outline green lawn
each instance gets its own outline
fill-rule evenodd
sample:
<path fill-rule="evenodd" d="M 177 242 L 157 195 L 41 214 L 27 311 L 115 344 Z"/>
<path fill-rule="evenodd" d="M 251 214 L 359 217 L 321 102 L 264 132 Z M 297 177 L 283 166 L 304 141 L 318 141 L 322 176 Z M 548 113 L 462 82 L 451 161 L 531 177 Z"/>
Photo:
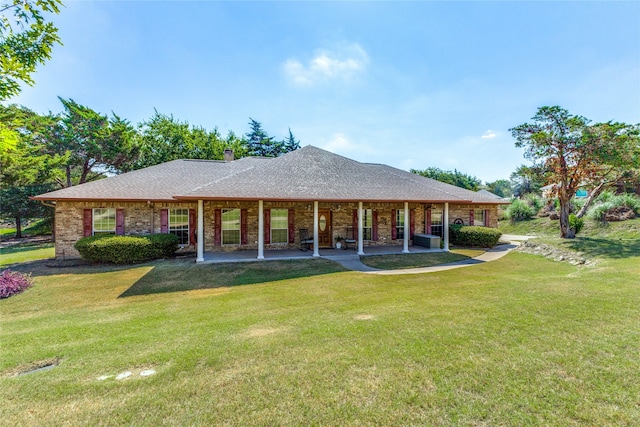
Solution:
<path fill-rule="evenodd" d="M 29 225 L 22 228 L 22 233 L 23 237 L 30 236 L 47 235 L 51 234 L 51 220 L 44 219 L 40 219 L 34 221 Z M 15 237 L 16 232 L 16 228 L 14 227 L 12 228 L 0 228 L 0 238 L 8 238 Z"/>
<path fill-rule="evenodd" d="M 75 267 L 56 269 L 29 265 L 37 285 L 21 294 L 0 302 L 0 388 L 3 397 L 2 420 L 7 425 L 426 425 L 640 425 L 640 282 L 640 252 L 623 251 L 634 243 L 596 238 L 592 245 L 602 245 L 596 267 L 578 267 L 522 253 L 512 253 L 497 261 L 466 268 L 422 275 L 381 276 L 342 271 L 325 260 L 316 264 L 292 262 L 278 264 L 274 275 L 255 269 L 243 279 L 232 279 L 233 272 L 223 265 L 198 266 L 180 261 L 125 267 Z M 60 364 L 55 368 L 22 376 L 15 373 L 53 360 Z M 132 371 L 130 378 L 116 381 L 115 374 Z M 140 371 L 153 368 L 157 374 L 141 378 Z M 234 286 L 246 280 L 253 284 Z"/>
<path fill-rule="evenodd" d="M 435 253 L 421 253 L 388 255 L 361 256 L 360 259 L 362 263 L 371 267 L 381 269 L 406 269 L 422 267 L 427 267 L 460 261 L 472 258 L 482 254 L 485 250 L 467 249 L 453 249 L 449 252 Z"/>
<path fill-rule="evenodd" d="M 54 243 L 46 243 L 48 244 L 16 246 L 0 249 L 0 267 L 6 267 L 13 264 L 51 258 L 55 257 Z"/>

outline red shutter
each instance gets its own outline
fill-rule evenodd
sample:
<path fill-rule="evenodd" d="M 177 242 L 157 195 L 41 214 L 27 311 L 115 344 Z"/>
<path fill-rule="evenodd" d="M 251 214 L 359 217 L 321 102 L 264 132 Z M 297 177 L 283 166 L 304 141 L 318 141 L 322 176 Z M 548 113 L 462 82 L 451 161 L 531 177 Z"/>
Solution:
<path fill-rule="evenodd" d="M 197 242 L 197 227 L 196 210 L 194 209 L 189 209 L 189 244 L 194 246 Z"/>
<path fill-rule="evenodd" d="M 116 209 L 116 235 L 124 235 L 124 209 Z"/>
<path fill-rule="evenodd" d="M 396 240 L 397 238 L 397 234 L 396 211 L 395 209 L 392 210 L 391 221 L 391 238 L 392 240 Z"/>
<path fill-rule="evenodd" d="M 490 227 L 489 215 L 489 211 L 490 210 L 486 209 L 484 211 L 484 216 L 485 224 L 483 224 L 487 227 Z"/>
<path fill-rule="evenodd" d="M 410 233 L 409 238 L 412 239 L 415 233 L 415 211 L 414 209 L 410 209 L 409 214 L 410 212 Z"/>
<path fill-rule="evenodd" d="M 83 222 L 83 231 L 84 237 L 87 237 L 92 235 L 92 209 L 84 209 Z"/>
<path fill-rule="evenodd" d="M 377 210 L 372 210 L 372 237 L 373 241 L 377 241 L 378 239 L 378 214 Z"/>
<path fill-rule="evenodd" d="M 295 211 L 292 207 L 288 212 L 288 239 L 289 243 L 295 243 L 295 220 L 294 222 L 295 215 Z"/>
<path fill-rule="evenodd" d="M 240 217 L 241 221 L 241 244 L 243 245 L 247 245 L 248 243 L 248 229 L 247 220 L 248 210 L 246 209 L 241 209 L 241 213 Z"/>
<path fill-rule="evenodd" d="M 432 233 L 431 224 L 432 220 L 431 216 L 432 212 L 431 209 L 428 209 L 427 208 L 425 217 L 426 217 L 425 229 L 425 233 L 427 234 L 431 234 Z"/>
<path fill-rule="evenodd" d="M 266 244 L 270 244 L 270 209 L 266 209 L 265 211 L 264 209 L 264 222 L 263 226 L 264 226 L 263 232 L 264 238 L 264 243 Z"/>
<path fill-rule="evenodd" d="M 353 238 L 353 239 L 358 240 L 358 230 L 359 232 L 358 223 L 358 209 L 354 209 L 352 215 Z"/>
<path fill-rule="evenodd" d="M 214 245 L 217 246 L 221 246 L 221 226 L 222 210 L 220 209 L 215 209 L 214 216 Z"/>
<path fill-rule="evenodd" d="M 470 217 L 469 222 L 472 227 L 474 224 L 474 211 L 472 208 L 470 211 Z"/>
<path fill-rule="evenodd" d="M 161 212 L 160 213 L 161 233 L 168 233 L 169 231 L 169 226 L 168 209 L 163 209 L 159 211 Z"/>

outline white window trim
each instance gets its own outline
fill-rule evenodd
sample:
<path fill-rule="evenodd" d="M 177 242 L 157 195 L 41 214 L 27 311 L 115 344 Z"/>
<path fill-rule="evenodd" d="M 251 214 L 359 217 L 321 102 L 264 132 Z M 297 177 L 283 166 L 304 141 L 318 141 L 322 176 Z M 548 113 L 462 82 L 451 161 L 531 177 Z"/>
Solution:
<path fill-rule="evenodd" d="M 171 208 L 170 210 L 169 208 L 168 221 L 168 231 L 170 235 L 172 231 L 171 229 L 172 227 L 171 217 L 176 216 L 172 213 L 179 210 L 182 211 L 186 211 L 187 221 L 187 243 L 181 243 L 181 245 L 188 245 L 190 242 L 190 231 L 191 233 L 189 222 L 189 209 L 187 208 Z M 183 230 L 173 230 L 176 231 L 185 231 Z"/>
<path fill-rule="evenodd" d="M 279 245 L 284 245 L 288 244 L 289 240 L 289 210 L 285 209 L 271 208 L 270 211 L 270 244 Z M 273 228 L 273 211 L 285 211 L 287 220 L 286 226 L 283 228 Z M 274 230 L 286 230 L 286 237 L 284 242 L 274 242 L 273 235 Z"/>
<path fill-rule="evenodd" d="M 113 230 L 97 230 L 97 234 L 116 234 L 117 226 L 117 210 L 114 208 L 92 208 L 92 235 L 96 235 L 96 227 L 95 227 L 97 215 L 95 210 L 100 210 L 113 211 L 114 225 Z"/>
<path fill-rule="evenodd" d="M 220 226 L 221 238 L 220 243 L 221 241 L 221 246 L 240 246 L 242 242 L 242 212 L 240 208 L 226 208 L 221 210 L 221 219 Z M 225 212 L 235 211 L 233 210 L 237 210 L 239 214 L 238 221 L 239 221 L 237 230 L 235 229 L 227 230 L 225 231 L 238 231 L 238 243 L 225 243 L 224 240 L 225 233 L 224 224 L 224 216 Z"/>
<path fill-rule="evenodd" d="M 363 239 L 365 241 L 372 241 L 373 239 L 373 209 L 363 209 Z M 368 228 L 366 225 L 366 219 L 369 219 L 371 224 Z M 364 238 L 367 234 L 366 231 L 369 230 L 369 233 L 370 239 L 368 239 Z M 367 212 L 369 212 L 369 215 L 367 215 Z"/>
<path fill-rule="evenodd" d="M 406 221 L 406 218 L 404 218 L 404 210 L 402 209 L 397 209 L 396 212 L 396 239 L 404 239 L 404 225 Z M 402 223 L 400 223 L 400 217 L 402 217 Z"/>

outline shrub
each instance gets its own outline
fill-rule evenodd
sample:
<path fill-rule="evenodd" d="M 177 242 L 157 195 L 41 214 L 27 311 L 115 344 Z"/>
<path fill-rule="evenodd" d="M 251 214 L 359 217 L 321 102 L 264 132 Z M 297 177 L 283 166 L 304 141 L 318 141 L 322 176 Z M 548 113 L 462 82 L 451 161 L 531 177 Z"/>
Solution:
<path fill-rule="evenodd" d="M 521 199 L 515 199 L 505 210 L 505 216 L 512 221 L 518 221 L 531 219 L 537 212 L 525 201 Z"/>
<path fill-rule="evenodd" d="M 32 286 L 32 280 L 30 275 L 26 275 L 21 273 L 9 270 L 4 270 L 0 275 L 0 299 L 4 299 L 16 294 L 20 293 Z"/>
<path fill-rule="evenodd" d="M 598 202 L 605 203 L 611 201 L 615 196 L 613 192 L 606 190 L 605 190 L 597 197 L 596 201 Z"/>
<path fill-rule="evenodd" d="M 101 263 L 127 264 L 138 263 L 160 258 L 173 256 L 178 246 L 178 239 L 176 236 L 167 234 L 160 234 L 156 235 L 138 237 L 128 236 L 116 236 L 112 235 L 94 236 L 83 238 L 76 242 L 75 247 L 83 258 L 87 261 Z"/>
<path fill-rule="evenodd" d="M 574 214 L 570 214 L 569 217 L 569 227 L 577 234 L 581 231 L 584 225 L 584 220 L 583 218 L 579 218 Z"/>
<path fill-rule="evenodd" d="M 544 202 L 542 198 L 536 194 L 530 193 L 525 196 L 525 200 L 529 206 L 530 206 L 533 211 L 533 216 L 534 216 L 541 210 L 544 205 Z"/>
<path fill-rule="evenodd" d="M 482 247 L 494 247 L 497 243 L 502 233 L 497 229 L 479 226 L 466 226 L 454 224 L 449 226 L 450 232 L 450 238 L 452 243 L 459 246 Z"/>
<path fill-rule="evenodd" d="M 594 220 L 604 222 L 606 218 L 606 213 L 615 206 L 610 202 L 604 202 L 606 203 L 601 203 L 594 206 L 589 210 L 588 217 Z"/>
<path fill-rule="evenodd" d="M 167 257 L 165 258 L 173 257 L 175 253 L 178 249 L 179 244 L 179 240 L 177 236 L 173 234 L 161 234 L 156 234 L 145 237 L 160 251 L 161 257 Z"/>
<path fill-rule="evenodd" d="M 627 207 L 633 210 L 636 215 L 640 215 L 640 197 L 636 196 L 637 195 L 625 193 L 617 196 L 614 196 L 611 201 L 614 207 Z"/>

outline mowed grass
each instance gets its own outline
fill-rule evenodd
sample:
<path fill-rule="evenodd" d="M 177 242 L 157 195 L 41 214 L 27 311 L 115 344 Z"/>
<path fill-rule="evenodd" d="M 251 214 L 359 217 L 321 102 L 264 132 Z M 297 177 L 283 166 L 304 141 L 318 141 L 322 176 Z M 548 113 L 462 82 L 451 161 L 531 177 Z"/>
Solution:
<path fill-rule="evenodd" d="M 455 262 L 467 260 L 482 254 L 485 250 L 467 249 L 453 249 L 449 252 L 433 253 L 421 253 L 403 254 L 385 255 L 363 256 L 360 257 L 361 262 L 366 265 L 375 268 L 388 270 L 427 267 Z"/>
<path fill-rule="evenodd" d="M 38 260 L 51 258 L 55 257 L 54 243 L 47 243 L 47 244 L 15 246 L 0 249 L 0 267 L 6 267 L 15 264 Z"/>
<path fill-rule="evenodd" d="M 233 425 L 640 425 L 640 282 L 640 254 L 601 258 L 595 267 L 578 267 L 522 253 L 511 253 L 500 260 L 457 270 L 418 275 L 380 276 L 349 272 L 329 272 L 328 266 L 288 263 L 282 270 L 306 270 L 305 276 L 280 280 L 271 277 L 245 286 L 224 286 L 188 291 L 178 291 L 180 282 L 191 289 L 225 276 L 223 266 L 207 265 L 205 272 L 194 273 L 197 266 L 178 262 L 149 264 L 132 267 L 93 267 L 33 270 L 36 286 L 19 295 L 0 302 L 0 388 L 3 397 L 2 422 L 8 425 Z M 174 275 L 175 291 L 121 297 L 140 283 Z M 11 376 L 39 361 L 60 361 L 54 369 L 18 376 Z M 115 374 L 131 370 L 131 377 L 116 381 Z M 143 369 L 155 369 L 156 375 L 140 377 Z"/>

